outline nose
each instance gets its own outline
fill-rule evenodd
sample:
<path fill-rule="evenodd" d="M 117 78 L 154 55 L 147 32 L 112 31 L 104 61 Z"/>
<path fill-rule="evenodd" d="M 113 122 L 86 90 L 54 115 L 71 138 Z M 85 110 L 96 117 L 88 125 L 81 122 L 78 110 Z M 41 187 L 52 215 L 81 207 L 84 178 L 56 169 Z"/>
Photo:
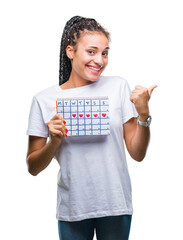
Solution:
<path fill-rule="evenodd" d="M 102 55 L 99 53 L 95 55 L 95 60 L 94 58 L 95 63 L 99 65 L 103 65 L 104 63 L 104 61 Z"/>

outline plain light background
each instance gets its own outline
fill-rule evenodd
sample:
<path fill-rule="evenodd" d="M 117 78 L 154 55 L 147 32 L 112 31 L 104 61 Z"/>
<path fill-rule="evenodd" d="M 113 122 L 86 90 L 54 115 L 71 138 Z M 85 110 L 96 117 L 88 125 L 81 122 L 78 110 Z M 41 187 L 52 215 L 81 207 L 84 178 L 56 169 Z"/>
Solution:
<path fill-rule="evenodd" d="M 60 39 L 66 21 L 75 15 L 94 18 L 98 21 L 111 33 L 112 41 L 110 45 L 109 64 L 103 75 L 117 75 L 126 78 L 132 89 L 137 85 L 148 87 L 153 84 L 157 84 L 158 88 L 154 90 L 150 103 L 150 111 L 153 118 L 151 128 L 151 140 L 146 158 L 140 163 L 134 162 L 127 153 L 127 159 L 132 183 L 134 212 L 131 231 L 130 240 L 151 240 L 174 239 L 179 240 L 183 239 L 182 225 L 183 203 L 182 185 L 183 181 L 182 166 L 182 136 L 183 132 L 182 121 L 183 42 L 183 10 L 182 1 L 157 0 L 151 1 L 146 0 L 112 1 L 93 1 L 25 0 L 8 0 L 0 3 L 0 22 L 1 26 L 0 49 L 0 107 L 1 111 L 0 124 L 1 131 L 0 172 L 0 239 L 6 240 L 13 239 L 39 240 L 44 239 L 58 239 L 56 215 L 56 195 L 58 164 L 54 159 L 48 168 L 36 177 L 31 176 L 27 171 L 26 161 L 27 139 L 26 132 L 31 101 L 34 94 L 46 88 L 58 83 Z"/>

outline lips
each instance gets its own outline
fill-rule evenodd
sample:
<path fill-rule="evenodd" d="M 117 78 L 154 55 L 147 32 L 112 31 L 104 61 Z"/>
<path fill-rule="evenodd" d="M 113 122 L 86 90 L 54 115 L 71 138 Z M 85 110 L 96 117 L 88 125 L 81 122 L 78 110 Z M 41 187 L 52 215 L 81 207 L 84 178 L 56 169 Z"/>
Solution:
<path fill-rule="evenodd" d="M 99 71 L 101 70 L 102 66 L 101 67 L 97 66 L 90 65 L 86 65 L 88 68 L 94 71 L 100 72 Z"/>

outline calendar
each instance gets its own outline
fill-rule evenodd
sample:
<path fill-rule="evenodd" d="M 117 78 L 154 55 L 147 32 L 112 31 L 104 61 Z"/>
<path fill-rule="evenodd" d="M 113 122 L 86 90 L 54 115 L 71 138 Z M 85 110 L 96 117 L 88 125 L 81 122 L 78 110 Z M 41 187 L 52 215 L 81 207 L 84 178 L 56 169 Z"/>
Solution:
<path fill-rule="evenodd" d="M 61 98 L 57 99 L 56 104 L 57 113 L 63 117 L 66 122 L 65 126 L 67 127 L 68 131 L 67 136 L 74 136 L 97 135 L 110 135 L 110 129 L 109 106 L 109 100 L 107 96 L 103 97 L 89 97 Z"/>

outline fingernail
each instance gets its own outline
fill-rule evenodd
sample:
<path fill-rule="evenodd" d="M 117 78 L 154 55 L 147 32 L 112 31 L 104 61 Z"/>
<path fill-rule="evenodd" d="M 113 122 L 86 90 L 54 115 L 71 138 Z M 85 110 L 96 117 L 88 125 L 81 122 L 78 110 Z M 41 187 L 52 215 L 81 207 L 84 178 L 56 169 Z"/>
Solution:
<path fill-rule="evenodd" d="M 65 134 L 65 137 L 67 137 L 67 134 Z"/>
<path fill-rule="evenodd" d="M 63 120 L 63 123 L 66 124 L 66 122 L 67 121 Z"/>
<path fill-rule="evenodd" d="M 68 132 L 68 131 L 67 127 L 65 131 Z"/>

